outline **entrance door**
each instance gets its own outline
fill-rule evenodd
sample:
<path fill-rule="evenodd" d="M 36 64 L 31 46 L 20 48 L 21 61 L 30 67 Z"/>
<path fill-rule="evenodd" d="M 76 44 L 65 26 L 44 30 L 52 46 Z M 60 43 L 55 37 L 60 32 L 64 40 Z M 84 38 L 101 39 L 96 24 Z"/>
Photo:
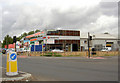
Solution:
<path fill-rule="evenodd" d="M 81 51 L 84 51 L 84 46 L 81 46 Z"/>
<path fill-rule="evenodd" d="M 78 45 L 77 44 L 73 44 L 72 49 L 74 51 L 78 51 Z"/>

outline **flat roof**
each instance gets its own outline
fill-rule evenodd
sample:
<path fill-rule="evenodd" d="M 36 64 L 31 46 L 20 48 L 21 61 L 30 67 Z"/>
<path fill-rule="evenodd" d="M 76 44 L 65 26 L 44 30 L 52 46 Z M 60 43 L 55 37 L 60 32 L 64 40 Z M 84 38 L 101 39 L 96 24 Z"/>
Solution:
<path fill-rule="evenodd" d="M 95 34 L 90 34 L 90 36 L 91 36 L 95 39 L 117 39 L 117 37 L 111 34 L 107 34 L 101 33 L 96 34 L 94 33 Z M 81 33 L 80 38 L 88 38 L 88 33 Z"/>
<path fill-rule="evenodd" d="M 49 29 L 46 31 L 54 31 L 61 30 L 65 30 L 76 31 L 81 31 L 77 29 Z"/>

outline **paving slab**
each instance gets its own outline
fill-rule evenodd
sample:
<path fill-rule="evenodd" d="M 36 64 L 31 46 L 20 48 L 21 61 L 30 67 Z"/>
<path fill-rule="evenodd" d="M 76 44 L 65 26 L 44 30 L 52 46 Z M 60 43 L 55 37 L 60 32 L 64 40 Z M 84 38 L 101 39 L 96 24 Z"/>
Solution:
<path fill-rule="evenodd" d="M 18 75 L 14 76 L 7 76 L 6 73 L 6 69 L 1 67 L 2 71 L 2 78 L 0 78 L 0 80 L 5 81 L 27 81 L 25 80 L 30 81 L 32 80 L 32 75 L 29 73 L 24 72 L 20 71 L 19 70 Z"/>

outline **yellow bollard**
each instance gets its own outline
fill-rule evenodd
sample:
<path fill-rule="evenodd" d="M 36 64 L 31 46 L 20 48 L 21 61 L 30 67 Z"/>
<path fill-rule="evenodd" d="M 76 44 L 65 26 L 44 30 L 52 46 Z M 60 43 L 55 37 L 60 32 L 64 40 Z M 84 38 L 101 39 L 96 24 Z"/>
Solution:
<path fill-rule="evenodd" d="M 18 71 L 17 62 L 17 57 L 16 52 L 10 52 L 8 53 L 7 54 L 7 64 L 6 75 L 9 76 L 13 76 L 18 75 Z"/>

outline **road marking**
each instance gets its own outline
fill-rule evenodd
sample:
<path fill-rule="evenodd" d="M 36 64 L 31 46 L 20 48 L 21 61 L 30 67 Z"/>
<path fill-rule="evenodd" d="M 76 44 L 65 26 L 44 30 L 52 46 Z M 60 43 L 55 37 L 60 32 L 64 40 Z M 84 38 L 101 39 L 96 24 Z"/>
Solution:
<path fill-rule="evenodd" d="M 92 59 L 105 59 L 107 58 L 99 57 L 89 57 Z"/>

